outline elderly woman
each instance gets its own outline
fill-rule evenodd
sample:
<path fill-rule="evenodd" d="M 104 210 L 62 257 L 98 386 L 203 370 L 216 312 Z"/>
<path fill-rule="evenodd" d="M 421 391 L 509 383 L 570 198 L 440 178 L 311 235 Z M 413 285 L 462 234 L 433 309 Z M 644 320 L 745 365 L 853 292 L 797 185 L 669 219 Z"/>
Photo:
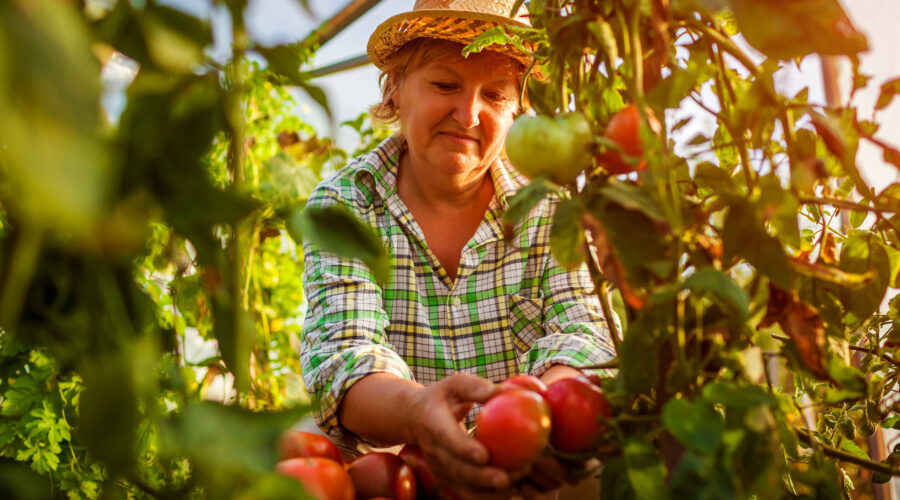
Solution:
<path fill-rule="evenodd" d="M 315 415 L 318 425 L 333 437 L 382 446 L 404 443 L 418 443 L 436 474 L 466 498 L 485 492 L 509 492 L 510 478 L 504 471 L 488 466 L 487 450 L 459 424 L 472 424 L 479 405 L 497 390 L 495 383 L 520 373 L 534 374 L 547 382 L 582 374 L 577 367 L 599 364 L 612 358 L 607 329 L 586 269 L 568 273 L 550 256 L 549 237 L 554 200 L 544 200 L 512 231 L 512 239 L 504 238 L 503 215 L 511 197 L 525 182 L 502 159 L 504 139 L 518 111 L 520 86 L 530 58 L 511 46 L 495 46 L 464 59 L 460 49 L 484 30 L 503 24 L 527 25 L 527 17 L 508 18 L 514 0 L 418 0 L 413 11 L 390 18 L 376 30 L 369 42 L 369 57 L 382 71 L 383 101 L 372 109 L 374 117 L 400 123 L 398 132 L 369 153 L 354 160 L 316 188 L 307 206 L 344 205 L 379 232 L 395 259 L 391 284 L 381 288 L 361 261 L 340 257 L 306 245 L 304 285 L 309 304 L 301 351 L 303 374 L 307 389 L 322 402 Z"/>

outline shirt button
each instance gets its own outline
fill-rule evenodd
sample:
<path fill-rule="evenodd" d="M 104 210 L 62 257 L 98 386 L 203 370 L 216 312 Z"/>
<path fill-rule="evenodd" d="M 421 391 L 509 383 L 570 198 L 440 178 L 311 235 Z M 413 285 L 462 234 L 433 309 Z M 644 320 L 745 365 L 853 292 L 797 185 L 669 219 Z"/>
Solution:
<path fill-rule="evenodd" d="M 462 302 L 460 298 L 458 297 L 453 297 L 452 301 L 452 305 L 455 307 L 459 307 L 460 306 Z"/>

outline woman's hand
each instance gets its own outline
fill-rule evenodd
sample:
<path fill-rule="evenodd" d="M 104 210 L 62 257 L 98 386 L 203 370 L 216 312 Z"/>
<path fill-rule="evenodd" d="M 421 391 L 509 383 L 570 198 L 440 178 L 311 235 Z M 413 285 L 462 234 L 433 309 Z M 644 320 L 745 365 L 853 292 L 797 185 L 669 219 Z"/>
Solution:
<path fill-rule="evenodd" d="M 474 375 L 458 373 L 418 391 L 409 405 L 407 419 L 411 440 L 421 448 L 429 465 L 442 484 L 449 486 L 463 498 L 509 498 L 510 477 L 502 469 L 488 466 L 488 450 L 474 438 L 467 434 L 461 422 L 474 404 L 484 402 L 500 389 L 494 384 Z"/>

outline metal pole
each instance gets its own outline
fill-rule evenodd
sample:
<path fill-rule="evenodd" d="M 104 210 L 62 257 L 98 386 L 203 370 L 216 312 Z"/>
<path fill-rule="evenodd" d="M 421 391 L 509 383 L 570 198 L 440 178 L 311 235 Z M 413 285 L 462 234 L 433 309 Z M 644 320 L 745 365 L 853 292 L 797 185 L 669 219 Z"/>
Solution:
<path fill-rule="evenodd" d="M 370 61 L 367 55 L 363 54 L 352 58 L 319 68 L 314 69 L 308 72 L 308 75 L 313 78 L 320 77 L 363 66 L 370 63 Z"/>
<path fill-rule="evenodd" d="M 344 29 L 380 2 L 377 0 L 351 0 L 344 8 L 332 17 L 324 22 L 307 37 L 304 43 L 318 42 L 321 46 L 332 39 Z"/>

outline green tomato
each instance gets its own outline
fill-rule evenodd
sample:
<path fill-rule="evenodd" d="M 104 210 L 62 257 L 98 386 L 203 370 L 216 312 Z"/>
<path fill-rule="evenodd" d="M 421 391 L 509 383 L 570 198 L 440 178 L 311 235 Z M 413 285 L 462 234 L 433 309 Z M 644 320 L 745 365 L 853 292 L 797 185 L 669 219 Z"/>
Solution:
<path fill-rule="evenodd" d="M 545 174 L 558 184 L 571 184 L 582 171 L 592 165 L 592 156 L 591 151 L 592 133 L 590 124 L 583 114 L 571 112 L 556 117 L 523 115 L 517 118 L 507 134 L 506 141 L 507 156 L 518 171 L 527 177 L 532 179 Z"/>

